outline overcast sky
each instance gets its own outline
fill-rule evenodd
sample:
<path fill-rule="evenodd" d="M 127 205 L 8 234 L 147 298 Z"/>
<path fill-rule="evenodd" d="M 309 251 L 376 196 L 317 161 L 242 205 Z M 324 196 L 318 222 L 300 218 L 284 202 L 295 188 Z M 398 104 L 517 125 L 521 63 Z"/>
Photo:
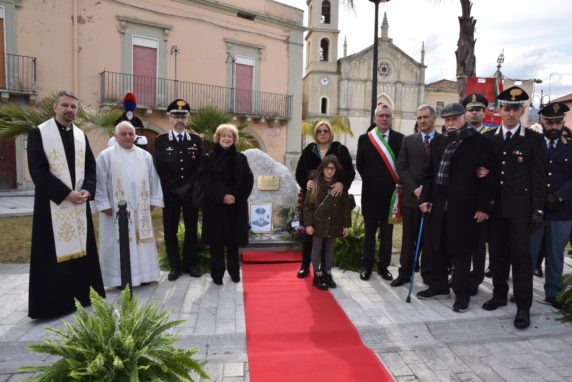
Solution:
<path fill-rule="evenodd" d="M 551 99 L 572 93 L 572 2 L 568 0 L 474 0 L 471 14 L 477 20 L 475 37 L 476 43 L 477 76 L 492 76 L 496 70 L 498 56 L 504 48 L 504 62 L 501 70 L 505 76 L 514 79 L 542 79 L 542 84 L 536 85 L 535 105 L 540 97 L 540 89 L 544 90 L 545 101 L 549 94 Z M 425 42 L 426 83 L 444 79 L 455 80 L 456 65 L 454 53 L 457 47 L 459 28 L 458 18 L 461 14 L 460 0 L 392 0 L 380 6 L 379 26 L 386 11 L 389 25 L 389 36 L 399 48 L 416 60 L 420 61 L 421 45 Z M 373 44 L 374 4 L 365 0 L 354 0 L 356 10 L 351 10 L 341 4 L 340 15 L 339 55 L 343 54 L 342 43 L 347 36 L 349 55 L 358 52 Z M 306 10 L 306 0 L 277 0 L 277 1 Z M 307 16 L 303 23 L 307 27 Z"/>

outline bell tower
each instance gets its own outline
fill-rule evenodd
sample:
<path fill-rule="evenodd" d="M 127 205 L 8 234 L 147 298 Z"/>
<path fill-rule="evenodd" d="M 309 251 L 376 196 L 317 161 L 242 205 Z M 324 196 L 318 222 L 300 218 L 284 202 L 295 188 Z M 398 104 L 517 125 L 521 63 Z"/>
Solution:
<path fill-rule="evenodd" d="M 338 68 L 339 0 L 307 0 L 308 12 L 308 31 L 305 38 L 306 44 L 306 56 L 305 73 L 303 81 L 303 120 L 309 120 L 322 117 L 330 117 L 337 113 L 338 103 Z"/>

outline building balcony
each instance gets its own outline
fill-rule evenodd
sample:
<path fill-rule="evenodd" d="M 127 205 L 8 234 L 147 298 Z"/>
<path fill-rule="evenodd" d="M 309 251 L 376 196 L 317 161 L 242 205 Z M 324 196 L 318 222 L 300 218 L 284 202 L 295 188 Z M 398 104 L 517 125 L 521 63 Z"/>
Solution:
<path fill-rule="evenodd" d="M 128 91 L 133 92 L 137 98 L 138 108 L 165 110 L 170 102 L 177 98 L 181 98 L 189 102 L 192 112 L 206 106 L 212 106 L 231 114 L 235 116 L 273 120 L 287 120 L 291 118 L 292 108 L 292 95 L 270 93 L 232 88 L 182 81 L 103 71 L 100 75 L 100 106 L 121 106 L 124 94 Z"/>
<path fill-rule="evenodd" d="M 2 98 L 7 99 L 20 95 L 36 95 L 36 57 L 23 56 L 5 53 L 0 54 L 0 91 Z"/>

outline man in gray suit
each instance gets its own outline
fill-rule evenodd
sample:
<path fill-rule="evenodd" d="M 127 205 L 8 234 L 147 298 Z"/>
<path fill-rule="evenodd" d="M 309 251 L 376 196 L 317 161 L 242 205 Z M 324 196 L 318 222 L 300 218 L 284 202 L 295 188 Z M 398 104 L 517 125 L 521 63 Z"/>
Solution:
<path fill-rule="evenodd" d="M 413 261 L 421 215 L 418 203 L 418 199 L 421 193 L 425 161 L 429 153 L 429 144 L 435 137 L 440 136 L 435 130 L 435 109 L 429 105 L 420 105 L 416 111 L 418 132 L 404 138 L 397 162 L 397 170 L 402 186 L 401 212 L 403 221 L 402 242 L 399 275 L 390 285 L 396 287 L 408 283 L 414 266 Z M 421 277 L 427 281 L 430 270 L 426 261 L 421 261 Z"/>

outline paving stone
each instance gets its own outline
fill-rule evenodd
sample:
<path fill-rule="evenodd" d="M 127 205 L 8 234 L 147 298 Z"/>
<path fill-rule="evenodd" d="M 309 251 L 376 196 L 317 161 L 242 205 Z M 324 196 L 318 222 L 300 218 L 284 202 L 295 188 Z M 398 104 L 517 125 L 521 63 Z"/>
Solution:
<path fill-rule="evenodd" d="M 223 375 L 226 381 L 227 376 L 228 377 L 243 377 L 244 375 L 244 367 L 243 363 L 226 363 L 224 366 L 223 371 Z"/>

